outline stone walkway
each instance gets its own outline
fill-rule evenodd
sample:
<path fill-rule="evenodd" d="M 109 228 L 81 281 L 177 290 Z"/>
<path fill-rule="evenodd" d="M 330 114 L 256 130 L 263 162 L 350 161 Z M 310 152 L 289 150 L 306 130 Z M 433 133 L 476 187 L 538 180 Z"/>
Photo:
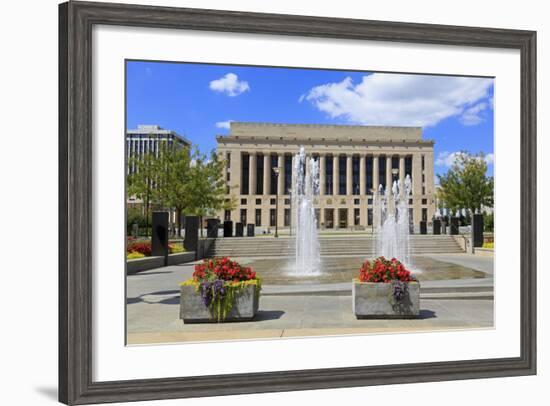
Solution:
<path fill-rule="evenodd" d="M 303 336 L 362 334 L 485 328 L 493 328 L 492 276 L 482 279 L 467 279 L 430 281 L 424 282 L 420 305 L 421 311 L 420 318 L 409 320 L 357 320 L 352 312 L 352 299 L 349 292 L 349 284 L 322 284 L 325 291 L 315 291 L 315 285 L 307 285 L 311 292 L 304 292 L 304 286 L 292 286 L 290 291 L 283 291 L 275 286 L 265 286 L 260 302 L 260 310 L 255 320 L 250 322 L 211 324 L 184 324 L 179 318 L 179 283 L 190 277 L 193 271 L 193 263 L 151 270 L 127 277 L 127 320 L 128 344 L 137 344 L 244 339 L 281 338 Z M 458 265 L 467 265 L 477 270 L 489 270 L 487 259 L 464 254 L 454 255 L 450 258 L 436 257 L 441 261 L 451 260 Z"/>

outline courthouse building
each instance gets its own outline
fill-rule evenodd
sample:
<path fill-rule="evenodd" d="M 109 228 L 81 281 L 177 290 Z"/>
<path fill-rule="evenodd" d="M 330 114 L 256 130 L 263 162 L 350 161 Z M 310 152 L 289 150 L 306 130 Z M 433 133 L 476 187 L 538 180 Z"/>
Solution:
<path fill-rule="evenodd" d="M 230 134 L 217 136 L 218 153 L 226 162 L 227 198 L 235 197 L 237 205 L 233 210 L 220 213 L 221 219 L 236 222 L 251 223 L 264 228 L 274 227 L 277 219 L 279 229 L 292 226 L 292 174 L 294 157 L 302 145 L 307 155 L 319 160 L 319 195 L 314 202 L 319 227 L 323 229 L 352 228 L 370 228 L 377 219 L 373 215 L 374 194 L 380 184 L 384 187 L 409 175 L 412 181 L 412 190 L 409 202 L 409 211 L 416 227 L 422 219 L 431 222 L 435 210 L 433 140 L 423 140 L 421 127 L 399 127 L 257 123 L 231 122 Z M 275 174 L 274 168 L 278 168 L 279 176 Z"/>

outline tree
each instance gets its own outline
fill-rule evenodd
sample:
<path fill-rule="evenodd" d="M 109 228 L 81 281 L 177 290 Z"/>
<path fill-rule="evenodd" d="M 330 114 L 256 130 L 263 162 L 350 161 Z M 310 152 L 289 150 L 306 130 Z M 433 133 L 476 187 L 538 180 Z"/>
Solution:
<path fill-rule="evenodd" d="M 193 156 L 187 188 L 188 205 L 187 210 L 190 213 L 198 216 L 201 224 L 201 237 L 202 235 L 202 220 L 204 216 L 214 214 L 220 210 L 228 210 L 235 207 L 235 197 L 226 200 L 226 182 L 224 172 L 225 162 L 219 159 L 216 153 L 212 151 L 209 158 L 195 149 Z"/>
<path fill-rule="evenodd" d="M 158 188 L 158 193 L 165 207 L 174 208 L 176 215 L 176 224 L 179 237 L 181 234 L 181 216 L 189 203 L 189 194 L 188 185 L 191 170 L 190 166 L 191 160 L 189 148 L 181 149 L 168 149 L 162 152 L 160 156 L 160 163 L 163 169 L 159 177 Z"/>
<path fill-rule="evenodd" d="M 146 235 L 148 235 L 149 221 L 149 213 L 151 202 L 155 201 L 158 195 L 155 190 L 155 184 L 161 172 L 159 162 L 156 156 L 152 153 L 145 153 L 145 154 L 131 158 L 128 163 L 128 167 L 133 169 L 127 177 L 127 194 L 130 196 L 135 196 L 143 201 L 145 207 L 146 227 Z"/>
<path fill-rule="evenodd" d="M 469 209 L 471 213 L 481 211 L 482 207 L 493 207 L 494 201 L 494 182 L 493 178 L 486 175 L 487 169 L 487 164 L 483 154 L 471 155 L 466 152 L 461 152 L 456 155 L 454 164 L 445 175 L 438 175 L 440 186 L 438 197 L 441 201 L 443 205 L 452 210 L 463 208 Z"/>

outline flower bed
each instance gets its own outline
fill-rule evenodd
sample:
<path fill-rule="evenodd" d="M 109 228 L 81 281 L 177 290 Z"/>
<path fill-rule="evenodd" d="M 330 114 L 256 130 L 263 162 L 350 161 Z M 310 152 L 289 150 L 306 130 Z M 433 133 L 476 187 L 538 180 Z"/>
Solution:
<path fill-rule="evenodd" d="M 191 279 L 181 283 L 180 316 L 186 323 L 195 322 L 215 322 L 251 320 L 257 312 L 261 287 L 261 280 L 251 268 L 242 266 L 228 257 L 212 259 L 206 259 L 200 264 L 195 265 L 195 270 Z"/>
<path fill-rule="evenodd" d="M 358 279 L 353 281 L 352 293 L 353 297 L 353 309 L 357 318 L 398 318 L 415 317 L 419 315 L 419 305 L 420 285 L 417 280 L 412 274 L 401 262 L 394 258 L 389 260 L 383 257 L 379 257 L 371 262 L 367 260 L 361 266 Z"/>
<path fill-rule="evenodd" d="M 152 252 L 151 241 L 148 239 L 138 239 L 131 237 L 127 237 L 126 249 L 127 259 L 136 259 L 151 256 Z M 182 246 L 172 243 L 168 243 L 169 254 L 185 252 L 185 250 Z"/>

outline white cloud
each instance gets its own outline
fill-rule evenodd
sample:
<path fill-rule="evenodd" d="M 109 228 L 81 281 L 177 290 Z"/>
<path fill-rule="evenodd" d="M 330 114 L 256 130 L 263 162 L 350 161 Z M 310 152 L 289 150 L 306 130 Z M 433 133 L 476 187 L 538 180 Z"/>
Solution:
<path fill-rule="evenodd" d="M 230 124 L 232 120 L 226 120 L 228 121 L 224 121 L 216 122 L 215 125 L 218 128 L 226 129 L 230 129 Z"/>
<path fill-rule="evenodd" d="M 228 73 L 221 78 L 211 81 L 209 85 L 210 89 L 217 92 L 224 93 L 231 97 L 237 96 L 245 92 L 250 90 L 248 82 L 244 81 L 240 81 L 237 75 L 233 73 Z"/>
<path fill-rule="evenodd" d="M 436 166 L 447 167 L 452 167 L 455 162 L 455 159 L 464 152 L 459 151 L 453 152 L 444 151 L 439 153 L 436 159 L 435 164 Z M 485 161 L 488 165 L 492 165 L 494 162 L 494 153 L 489 153 L 484 156 Z"/>
<path fill-rule="evenodd" d="M 484 102 L 476 104 L 471 107 L 467 108 L 461 116 L 460 121 L 465 125 L 469 126 L 476 125 L 484 121 L 484 116 L 483 118 L 482 112 L 488 108 L 488 104 Z"/>
<path fill-rule="evenodd" d="M 357 85 L 349 76 L 340 82 L 327 83 L 313 88 L 298 101 L 306 100 L 321 111 L 326 113 L 332 118 L 342 118 L 352 123 L 379 125 L 432 126 L 444 119 L 453 116 L 459 116 L 489 95 L 488 91 L 493 79 L 439 76 L 374 73 L 363 77 Z"/>

